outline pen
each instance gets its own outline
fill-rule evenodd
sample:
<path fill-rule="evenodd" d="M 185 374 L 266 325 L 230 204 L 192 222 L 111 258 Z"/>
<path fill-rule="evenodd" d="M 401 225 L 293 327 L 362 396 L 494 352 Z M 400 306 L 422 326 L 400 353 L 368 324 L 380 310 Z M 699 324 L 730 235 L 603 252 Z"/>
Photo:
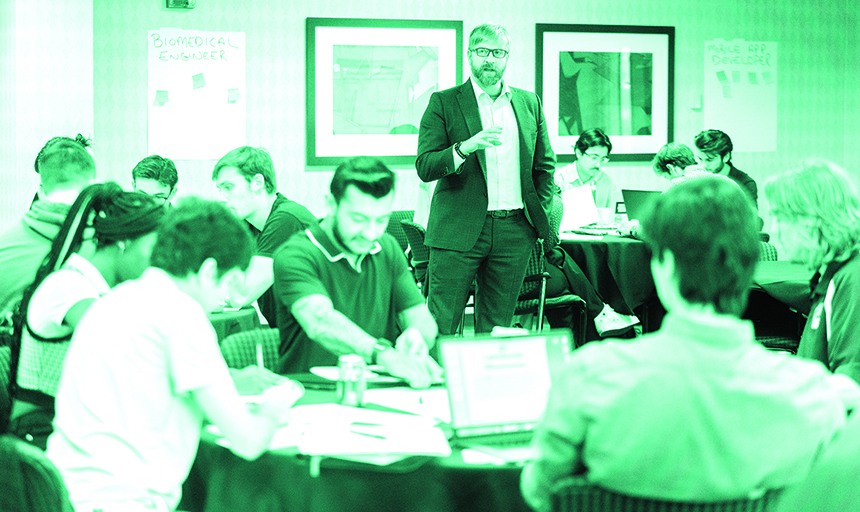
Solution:
<path fill-rule="evenodd" d="M 352 430 L 351 428 L 350 432 L 354 434 L 361 435 L 369 437 L 383 440 L 387 440 L 388 439 L 384 436 L 378 435 L 360 431 Z"/>

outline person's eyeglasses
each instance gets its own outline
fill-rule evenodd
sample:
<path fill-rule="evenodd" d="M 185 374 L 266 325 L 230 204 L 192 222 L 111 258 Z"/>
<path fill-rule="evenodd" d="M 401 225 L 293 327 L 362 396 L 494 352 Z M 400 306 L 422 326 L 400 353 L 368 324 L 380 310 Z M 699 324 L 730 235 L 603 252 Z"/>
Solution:
<path fill-rule="evenodd" d="M 503 49 L 491 49 L 479 47 L 471 50 L 474 53 L 481 58 L 487 58 L 491 52 L 494 58 L 498 59 L 502 59 L 506 57 L 509 52 Z"/>
<path fill-rule="evenodd" d="M 609 157 L 605 156 L 601 156 L 596 154 L 584 153 L 583 156 L 590 158 L 593 162 L 598 163 L 604 164 L 610 161 Z"/>

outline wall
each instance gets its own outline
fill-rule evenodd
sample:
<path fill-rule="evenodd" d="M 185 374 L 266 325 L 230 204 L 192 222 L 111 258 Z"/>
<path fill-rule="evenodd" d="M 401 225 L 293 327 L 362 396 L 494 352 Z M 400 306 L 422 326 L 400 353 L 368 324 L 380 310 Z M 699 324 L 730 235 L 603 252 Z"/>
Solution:
<path fill-rule="evenodd" d="M 16 0 L 2 2 L 0 49 L 2 56 L 2 77 L 0 81 L 0 102 L 3 114 L 0 123 L 0 138 L 3 142 L 0 163 L 5 172 L 0 173 L 0 226 L 17 220 L 28 207 L 39 184 L 39 179 L 32 166 L 35 156 L 46 140 L 58 135 L 75 136 L 78 132 L 88 135 L 93 134 L 93 6 L 91 0 L 54 0 L 42 2 Z"/>
<path fill-rule="evenodd" d="M 703 41 L 716 38 L 775 41 L 779 44 L 778 145 L 776 153 L 735 153 L 734 162 L 759 182 L 808 156 L 825 156 L 856 171 L 860 150 L 857 146 L 860 112 L 855 81 L 860 74 L 860 64 L 849 58 L 858 42 L 858 15 L 853 0 L 803 2 L 727 0 L 720 2 L 661 0 L 583 0 L 579 2 L 527 2 L 499 0 L 491 5 L 444 0 L 422 3 L 393 0 L 292 2 L 277 0 L 237 3 L 230 0 L 201 0 L 192 11 L 167 10 L 162 0 L 94 0 L 92 8 L 94 135 L 99 176 L 128 185 L 132 166 L 147 153 L 145 31 L 162 27 L 239 31 L 247 33 L 247 144 L 269 148 L 278 171 L 279 189 L 318 214 L 323 214 L 323 195 L 331 176 L 330 170 L 308 172 L 305 165 L 305 44 L 304 21 L 306 17 L 347 17 L 423 19 L 462 19 L 466 32 L 483 21 L 494 21 L 506 26 L 513 36 L 513 51 L 505 78 L 513 85 L 534 89 L 534 23 L 566 23 L 676 26 L 675 140 L 687 143 L 704 127 L 704 112 L 690 109 L 692 97 L 703 92 Z M 213 194 L 210 176 L 214 161 L 179 161 L 181 194 Z M 626 187 L 660 188 L 666 185 L 653 176 L 647 163 L 611 163 L 607 171 Z M 412 208 L 417 180 L 413 169 L 398 169 L 397 208 Z M 18 143 L 22 173 L 46 137 L 35 133 Z M 47 61 L 65 59 L 79 50 L 71 48 L 57 56 L 44 56 Z M 74 133 L 82 123 L 71 123 L 69 130 Z M 15 194 L 26 194 L 17 181 Z M 19 100 L 18 109 L 33 107 Z M 73 25 L 85 33 L 86 23 Z M 53 52 L 59 48 L 38 42 Z M 10 216 L 3 203 L 3 220 Z M 53 90 L 65 90 L 65 86 L 54 85 Z"/>

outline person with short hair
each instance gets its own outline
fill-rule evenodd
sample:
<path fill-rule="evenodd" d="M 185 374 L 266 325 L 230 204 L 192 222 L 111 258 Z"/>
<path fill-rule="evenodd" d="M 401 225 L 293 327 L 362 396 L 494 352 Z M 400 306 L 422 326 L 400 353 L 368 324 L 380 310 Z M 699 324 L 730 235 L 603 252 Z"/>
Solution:
<path fill-rule="evenodd" d="M 426 388 L 441 376 L 441 368 L 427 354 L 434 344 L 438 329 L 406 264 L 405 255 L 394 238 L 385 232 L 394 201 L 394 173 L 376 158 L 357 157 L 343 162 L 336 170 L 326 199 L 328 214 L 319 225 L 309 227 L 281 246 L 274 255 L 275 291 L 277 300 L 281 341 L 280 373 L 303 373 L 316 366 L 335 366 L 340 355 L 358 353 L 370 364 L 380 364 L 392 375 L 403 378 L 415 388 Z"/>
<path fill-rule="evenodd" d="M 729 136 L 724 131 L 713 129 L 700 131 L 694 138 L 696 158 L 706 172 L 726 176 L 736 182 L 746 191 L 754 206 L 758 211 L 758 191 L 756 182 L 751 176 L 735 167 L 732 161 L 733 144 Z"/>
<path fill-rule="evenodd" d="M 212 177 L 223 201 L 241 219 L 247 222 L 256 240 L 256 253 L 252 258 L 244 289 L 229 301 L 234 305 L 241 306 L 249 304 L 256 300 L 260 311 L 270 327 L 277 327 L 277 308 L 272 289 L 273 282 L 272 259 L 274 251 L 296 233 L 317 224 L 317 220 L 307 208 L 278 192 L 274 166 L 271 157 L 265 149 L 243 146 L 230 151 L 215 164 Z"/>
<path fill-rule="evenodd" d="M 652 209 L 641 221 L 652 250 L 651 267 L 658 295 L 668 312 L 659 331 L 631 340 L 591 342 L 573 353 L 568 364 L 555 376 L 546 409 L 535 435 L 536 458 L 523 469 L 521 487 L 526 502 L 539 511 L 549 510 L 549 492 L 554 483 L 567 475 L 585 473 L 590 483 L 624 494 L 662 500 L 703 502 L 738 499 L 797 483 L 805 477 L 819 453 L 844 427 L 848 410 L 856 405 L 860 388 L 848 378 L 831 375 L 820 363 L 770 352 L 755 341 L 752 322 L 739 319 L 745 309 L 759 252 L 755 212 L 738 186 L 723 179 L 704 177 L 675 186 L 657 198 Z"/>
<path fill-rule="evenodd" d="M 147 510 L 174 510 L 179 502 L 182 483 L 187 477 L 196 454 L 205 419 L 218 427 L 236 455 L 252 460 L 267 450 L 277 428 L 282 425 L 296 396 L 280 387 L 264 394 L 265 399 L 251 410 L 242 401 L 231 379 L 207 313 L 218 308 L 233 287 L 242 283 L 254 249 L 248 229 L 222 204 L 191 197 L 182 200 L 170 210 L 158 232 L 149 267 L 140 278 L 121 284 L 91 306 L 78 324 L 68 350 L 57 396 L 54 432 L 49 438 L 47 454 L 62 474 L 76 512 Z"/>
<path fill-rule="evenodd" d="M 146 195 L 124 191 L 114 182 L 89 186 L 83 190 L 74 204 L 33 281 L 25 292 L 16 316 L 11 358 L 12 404 L 9 431 L 44 450 L 54 415 L 54 400 L 72 334 L 84 313 L 99 298 L 120 282 L 139 277 L 149 264 L 149 257 L 163 213 L 162 206 Z M 94 253 L 83 249 L 89 242 L 85 240 L 85 231 L 93 230 L 96 247 Z"/>
<path fill-rule="evenodd" d="M 623 201 L 620 190 L 615 184 L 611 177 L 602 170 L 602 166 L 608 162 L 612 147 L 610 139 L 602 129 L 594 128 L 585 131 L 580 136 L 574 146 L 576 161 L 556 170 L 555 177 L 555 182 L 561 193 L 580 186 L 587 186 L 591 188 L 596 207 L 601 208 L 615 208 L 616 203 Z"/>
<path fill-rule="evenodd" d="M 454 334 L 458 329 L 474 281 L 475 285 L 476 332 L 490 332 L 495 326 L 510 327 L 530 255 L 538 239 L 548 237 L 548 216 L 553 190 L 552 179 L 555 163 L 541 102 L 534 93 L 510 86 L 502 79 L 510 56 L 511 43 L 508 31 L 503 26 L 487 23 L 474 27 L 469 37 L 468 59 L 472 76 L 463 84 L 432 94 L 420 124 L 416 168 L 419 178 L 425 182 L 435 182 L 424 242 L 430 249 L 429 274 L 429 307 L 443 334 Z"/>
<path fill-rule="evenodd" d="M 134 191 L 143 193 L 151 196 L 166 206 L 170 206 L 177 191 L 178 173 L 174 163 L 171 159 L 155 155 L 149 155 L 136 164 L 132 171 L 132 185 Z"/>
<path fill-rule="evenodd" d="M 11 330 L 11 316 L 21 299 L 23 292 L 33 280 L 42 261 L 51 249 L 52 240 L 56 237 L 72 204 L 82 190 L 95 181 L 96 171 L 93 158 L 81 143 L 68 137 L 54 137 L 41 149 L 34 165 L 41 178 L 37 199 L 22 220 L 0 234 L 0 318 L 5 324 L 5 330 Z"/>
<path fill-rule="evenodd" d="M 794 170 L 771 178 L 765 183 L 764 192 L 773 221 L 772 228 L 783 259 L 802 263 L 815 273 L 812 279 L 812 306 L 798 346 L 798 356 L 820 361 L 834 373 L 844 374 L 860 382 L 860 307 L 857 302 L 860 291 L 860 216 L 860 198 L 856 185 L 843 170 L 834 163 L 822 160 L 808 160 Z"/>

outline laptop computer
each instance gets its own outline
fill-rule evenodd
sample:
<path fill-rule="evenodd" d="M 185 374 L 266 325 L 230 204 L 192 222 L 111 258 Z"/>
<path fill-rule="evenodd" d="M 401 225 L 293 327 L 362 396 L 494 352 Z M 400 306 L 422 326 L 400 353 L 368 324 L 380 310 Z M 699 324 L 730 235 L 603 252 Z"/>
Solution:
<path fill-rule="evenodd" d="M 651 207 L 651 203 L 663 193 L 661 191 L 647 190 L 640 190 L 622 189 L 622 195 L 628 220 L 640 220 L 640 217 Z"/>
<path fill-rule="evenodd" d="M 463 338 L 445 337 L 440 340 L 439 350 L 446 376 L 445 382 L 451 414 L 452 444 L 461 448 L 469 448 L 493 455 L 508 462 L 522 463 L 532 458 L 531 439 L 535 428 L 543 415 L 551 383 L 551 377 L 569 357 L 573 347 L 572 332 L 568 329 L 554 329 L 538 333 L 499 337 L 484 335 Z"/>

